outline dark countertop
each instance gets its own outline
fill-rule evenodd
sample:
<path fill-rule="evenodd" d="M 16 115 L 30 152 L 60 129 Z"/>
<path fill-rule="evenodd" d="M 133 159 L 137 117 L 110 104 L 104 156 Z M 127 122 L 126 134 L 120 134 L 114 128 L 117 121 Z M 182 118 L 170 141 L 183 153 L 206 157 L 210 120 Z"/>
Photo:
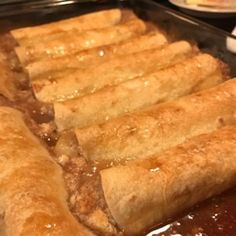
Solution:
<path fill-rule="evenodd" d="M 215 26 L 229 32 L 233 32 L 232 31 L 236 24 L 236 16 L 234 17 L 219 19 L 206 18 L 194 17 L 200 20 L 205 21 L 207 23 Z M 179 8 L 170 3 L 166 0 L 155 0 L 159 3 L 176 10 L 179 11 Z"/>

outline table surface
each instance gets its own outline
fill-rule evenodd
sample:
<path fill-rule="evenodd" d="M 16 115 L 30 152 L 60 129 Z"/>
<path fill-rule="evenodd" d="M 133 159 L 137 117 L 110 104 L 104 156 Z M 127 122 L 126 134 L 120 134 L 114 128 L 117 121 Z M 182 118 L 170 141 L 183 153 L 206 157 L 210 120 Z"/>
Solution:
<path fill-rule="evenodd" d="M 195 17 L 193 17 L 206 22 L 207 23 L 215 26 L 229 32 L 233 32 L 232 31 L 236 24 L 236 16 L 234 17 L 227 18 L 221 19 L 216 19 Z M 176 10 L 179 11 L 179 8 L 170 3 L 166 0 L 155 0 L 159 3 Z"/>

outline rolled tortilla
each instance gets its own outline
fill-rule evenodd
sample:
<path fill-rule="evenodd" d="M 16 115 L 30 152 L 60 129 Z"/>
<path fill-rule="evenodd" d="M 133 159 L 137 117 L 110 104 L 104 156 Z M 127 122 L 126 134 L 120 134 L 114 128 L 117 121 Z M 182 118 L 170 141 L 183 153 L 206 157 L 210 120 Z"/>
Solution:
<path fill-rule="evenodd" d="M 106 202 L 113 217 L 120 227 L 128 235 L 140 234 L 141 232 L 149 229 L 199 202 L 222 192 L 236 185 L 236 126 L 230 126 L 209 134 L 205 134 L 194 138 L 181 145 L 173 148 L 165 152 L 161 155 L 155 155 L 146 160 L 134 162 L 127 166 L 122 166 L 106 169 L 101 172 L 101 178 L 102 186 Z"/>
<path fill-rule="evenodd" d="M 39 37 L 43 35 L 49 34 L 53 32 L 62 31 L 68 31 L 74 29 L 81 31 L 108 27 L 118 23 L 121 19 L 121 11 L 118 9 L 112 9 L 110 10 L 106 10 L 92 13 L 59 21 L 54 22 L 46 24 L 30 27 L 28 27 L 12 30 L 11 33 L 13 36 L 20 44 L 25 42 L 25 40 L 29 40 L 35 36 Z"/>
<path fill-rule="evenodd" d="M 191 56 L 195 53 L 194 47 L 192 47 L 187 41 L 181 41 L 163 47 L 162 49 L 152 49 L 115 58 L 101 64 L 98 67 L 86 70 L 77 70 L 67 76 L 57 78 L 53 78 L 53 80 L 45 79 L 40 79 L 32 81 L 32 85 L 35 95 L 38 100 L 47 102 L 58 101 L 65 101 L 65 100 L 81 96 L 94 92 L 108 85 L 115 85 L 127 80 L 133 79 L 146 73 L 159 70 L 175 64 L 182 61 Z"/>
<path fill-rule="evenodd" d="M 96 124 L 103 123 L 110 119 L 117 117 L 125 113 L 130 112 L 144 108 L 153 104 L 175 99 L 193 92 L 212 87 L 220 83 L 224 80 L 224 75 L 218 60 L 207 54 L 199 54 L 172 67 L 135 79 L 124 82 L 120 84 L 102 89 L 95 93 L 63 102 L 59 103 L 58 102 L 54 103 L 55 121 L 59 131 L 76 127 L 79 128 Z"/>
<path fill-rule="evenodd" d="M 105 28 L 110 27 L 117 25 L 118 24 L 107 24 L 109 25 L 105 27 L 93 28 L 85 30 L 75 27 L 70 29 L 71 30 L 63 30 L 52 32 L 48 34 L 36 36 L 24 39 L 25 40 L 21 40 L 20 46 L 25 46 L 36 45 L 43 42 L 46 43 L 49 41 L 52 41 L 57 39 L 58 38 L 63 37 L 64 33 L 71 31 L 76 30 L 77 33 L 81 33 L 92 30 L 97 30 Z M 140 19 L 132 12 L 127 10 L 122 10 L 122 14 L 121 19 L 119 22 L 119 24 L 124 24 L 132 20 L 136 20 Z M 148 23 L 147 28 L 150 29 L 148 28 L 152 29 L 153 27 L 154 26 L 150 23 Z M 126 13 L 128 14 L 123 14 Z"/>
<path fill-rule="evenodd" d="M 93 235 L 83 226 L 76 221 L 70 212 L 67 205 L 67 196 L 60 167 L 53 161 L 48 152 L 26 126 L 24 122 L 22 114 L 18 111 L 7 107 L 0 107 L 0 134 L 1 138 L 0 153 L 0 169 L 1 173 L 0 180 L 1 189 L 0 198 L 0 204 L 1 212 L 4 216 L 5 235 L 12 236 L 27 236 L 32 234 L 36 236 L 49 235 L 55 236 L 64 235 L 82 236 L 87 235 Z"/>
<path fill-rule="evenodd" d="M 181 98 L 175 101 L 155 105 L 143 111 L 133 113 L 120 117 L 99 125 L 95 125 L 85 128 L 75 130 L 78 141 L 83 152 L 87 159 L 94 160 L 124 161 L 125 160 L 142 158 L 146 156 L 159 153 L 167 149 L 183 142 L 187 139 L 200 134 L 213 131 L 225 125 L 236 123 L 236 78 L 215 87 L 192 95 Z"/>
<path fill-rule="evenodd" d="M 167 39 L 161 32 L 155 31 L 150 33 L 133 38 L 129 40 L 120 42 L 120 43 L 91 49 L 80 52 L 70 55 L 62 57 L 56 58 L 45 58 L 41 60 L 33 62 L 26 67 L 27 71 L 29 75 L 30 79 L 34 79 L 41 75 L 51 72 L 50 75 L 53 75 L 54 72 L 63 68 L 72 68 L 85 69 L 99 64 L 103 62 L 116 56 L 125 55 L 145 50 L 162 46 L 167 43 Z"/>
<path fill-rule="evenodd" d="M 138 35 L 144 33 L 146 29 L 145 23 L 141 20 L 135 19 L 123 24 L 118 25 L 100 29 L 90 30 L 82 32 L 75 29 L 70 30 L 72 31 L 63 32 L 59 33 L 57 38 L 53 40 L 45 41 L 35 44 L 31 44 L 14 48 L 20 61 L 24 66 L 31 62 L 44 58 L 54 58 L 63 56 L 75 53 L 84 50 L 114 43 L 120 42 Z"/>

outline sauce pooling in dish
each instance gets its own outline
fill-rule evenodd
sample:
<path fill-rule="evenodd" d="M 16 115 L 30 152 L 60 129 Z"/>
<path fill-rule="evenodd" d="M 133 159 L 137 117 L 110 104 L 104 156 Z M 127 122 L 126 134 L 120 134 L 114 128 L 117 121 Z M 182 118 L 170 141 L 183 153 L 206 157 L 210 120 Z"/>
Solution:
<path fill-rule="evenodd" d="M 231 236 L 235 235 L 236 231 L 236 188 L 225 193 L 210 199 L 201 204 L 194 207 L 186 214 L 175 221 L 158 229 L 155 229 L 146 236 L 224 236 Z"/>

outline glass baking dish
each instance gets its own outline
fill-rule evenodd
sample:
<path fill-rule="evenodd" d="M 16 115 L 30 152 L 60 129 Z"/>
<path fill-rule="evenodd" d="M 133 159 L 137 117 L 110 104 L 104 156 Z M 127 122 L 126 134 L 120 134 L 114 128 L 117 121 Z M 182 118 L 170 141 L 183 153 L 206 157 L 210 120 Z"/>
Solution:
<path fill-rule="evenodd" d="M 229 65 L 230 72 L 232 77 L 236 76 L 236 55 L 227 50 L 226 43 L 228 37 L 236 40 L 236 38 L 228 33 L 178 12 L 165 7 L 155 2 L 147 0 L 128 0 L 126 1 L 79 1 L 81 2 L 73 1 L 67 4 L 61 4 L 47 5 L 42 4 L 26 9 L 28 4 L 21 6 L 22 8 L 17 9 L 17 5 L 7 6 L 7 13 L 1 6 L 0 15 L 0 31 L 3 33 L 15 28 L 40 24 L 70 17 L 103 9 L 107 9 L 116 7 L 123 8 L 130 8 L 141 18 L 145 20 L 151 21 L 170 35 L 173 41 L 185 39 L 197 44 L 202 51 L 207 52 L 219 58 L 227 64 Z M 174 228 L 178 226 L 179 222 L 175 221 L 174 225 L 166 225 L 153 233 L 147 235 L 165 235 L 161 233 L 172 227 Z M 231 198 L 235 197 L 235 190 L 233 190 L 228 193 L 230 197 L 227 203 L 230 203 Z M 187 213 L 187 217 L 192 217 L 188 211 Z M 226 198 L 224 194 L 222 199 Z M 167 233 L 166 235 L 171 235 Z"/>

